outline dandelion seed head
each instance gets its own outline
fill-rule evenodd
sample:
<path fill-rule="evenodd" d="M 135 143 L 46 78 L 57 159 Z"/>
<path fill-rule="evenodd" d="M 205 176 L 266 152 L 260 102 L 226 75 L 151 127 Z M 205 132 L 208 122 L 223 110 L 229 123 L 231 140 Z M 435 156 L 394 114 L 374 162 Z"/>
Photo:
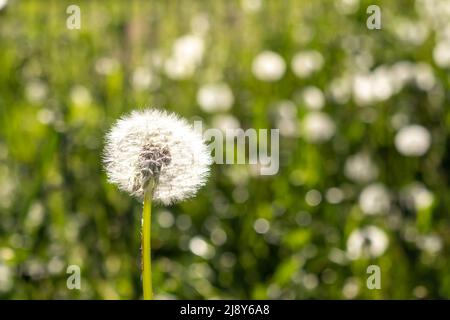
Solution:
<path fill-rule="evenodd" d="M 173 114 L 155 109 L 148 109 L 140 111 L 134 111 L 120 119 L 107 134 L 103 160 L 109 181 L 117 185 L 121 190 L 125 191 L 138 198 L 143 198 L 144 193 L 150 182 L 154 180 L 153 199 L 167 205 L 194 196 L 198 189 L 205 184 L 208 175 L 211 158 L 207 148 L 203 141 L 201 134 L 197 132 L 183 119 Z"/>

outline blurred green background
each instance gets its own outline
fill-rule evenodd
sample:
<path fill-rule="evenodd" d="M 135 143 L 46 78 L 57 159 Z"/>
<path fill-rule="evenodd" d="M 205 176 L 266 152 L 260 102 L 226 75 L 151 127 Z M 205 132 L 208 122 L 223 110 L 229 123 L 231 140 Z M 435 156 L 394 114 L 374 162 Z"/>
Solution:
<path fill-rule="evenodd" d="M 280 170 L 276 176 L 260 176 L 252 165 L 213 165 L 211 179 L 195 199 L 170 207 L 155 207 L 153 219 L 154 290 L 157 298 L 344 299 L 450 298 L 449 146 L 450 116 L 450 1 L 442 0 L 360 1 L 356 0 L 316 1 L 34 1 L 0 0 L 0 299 L 141 299 L 140 272 L 140 203 L 106 182 L 101 162 L 104 134 L 117 118 L 133 109 L 155 106 L 176 112 L 192 121 L 201 118 L 207 127 L 280 128 Z M 368 30 L 366 8 L 373 3 L 381 7 L 382 30 Z M 69 290 L 66 285 L 68 265 L 81 266 L 81 290 Z M 76 4 L 81 8 L 81 29 L 67 29 L 67 5 Z M 371 290 L 366 287 L 368 265 L 381 267 L 381 290 Z"/>

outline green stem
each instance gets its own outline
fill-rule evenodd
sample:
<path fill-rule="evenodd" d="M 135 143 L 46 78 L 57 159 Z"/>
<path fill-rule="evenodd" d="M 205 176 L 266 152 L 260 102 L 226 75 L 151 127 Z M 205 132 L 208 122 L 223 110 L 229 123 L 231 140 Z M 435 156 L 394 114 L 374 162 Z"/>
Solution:
<path fill-rule="evenodd" d="M 143 275 L 142 279 L 143 283 L 144 300 L 153 300 L 152 282 L 151 259 L 151 213 L 152 191 L 150 186 L 146 191 L 144 195 L 143 215 L 142 230 L 142 257 Z"/>

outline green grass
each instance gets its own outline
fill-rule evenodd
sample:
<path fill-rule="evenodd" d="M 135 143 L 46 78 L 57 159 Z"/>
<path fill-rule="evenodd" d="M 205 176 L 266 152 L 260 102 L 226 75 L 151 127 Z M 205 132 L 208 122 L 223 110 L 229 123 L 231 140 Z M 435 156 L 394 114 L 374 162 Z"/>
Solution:
<path fill-rule="evenodd" d="M 436 42 L 436 30 L 413 5 L 414 1 L 374 1 L 382 7 L 383 29 L 371 31 L 365 27 L 367 1 L 361 1 L 355 12 L 347 15 L 340 12 L 332 1 L 265 1 L 258 12 L 244 12 L 240 1 L 81 1 L 81 30 L 67 30 L 65 9 L 72 1 L 10 1 L 0 13 L 0 299 L 137 299 L 142 297 L 140 259 L 140 224 L 142 204 L 107 183 L 101 162 L 104 134 L 115 120 L 130 110 L 151 106 L 161 107 L 193 120 L 199 117 L 211 126 L 215 115 L 203 112 L 196 100 L 197 89 L 204 83 L 219 80 L 226 81 L 233 91 L 235 102 L 228 114 L 238 119 L 243 128 L 276 128 L 276 103 L 287 99 L 296 102 L 298 125 L 309 111 L 297 97 L 300 89 L 311 85 L 320 88 L 327 95 L 324 111 L 335 121 L 337 131 L 334 138 L 322 144 L 312 144 L 301 138 L 280 137 L 280 173 L 269 177 L 254 175 L 250 167 L 243 165 L 213 165 L 211 179 L 195 199 L 172 207 L 154 207 L 152 225 L 153 282 L 155 298 L 169 297 L 198 299 L 231 298 L 346 299 L 355 284 L 360 286 L 355 298 L 414 298 L 424 296 L 428 298 L 450 298 L 449 154 L 447 150 L 450 122 L 449 72 L 435 64 L 432 53 Z M 428 92 L 411 83 L 387 100 L 362 107 L 351 98 L 344 104 L 336 103 L 327 92 L 333 80 L 355 71 L 358 55 L 372 57 L 371 69 L 405 60 L 430 65 L 437 86 Z M 365 216 L 358 205 L 358 197 L 365 184 L 356 184 L 344 174 L 345 160 L 362 149 L 369 153 L 379 170 L 378 180 L 386 185 L 392 196 L 391 210 L 387 215 Z M 200 65 L 191 78 L 179 81 L 171 80 L 158 65 L 156 57 L 168 58 L 175 39 L 190 32 L 193 17 L 208 17 L 209 29 L 204 35 L 205 53 Z M 347 239 L 354 229 L 375 224 L 389 236 L 389 247 L 381 257 L 336 263 L 336 254 L 345 252 Z M 434 139 L 430 150 L 420 158 L 404 157 L 395 150 L 392 116 L 401 113 L 410 121 L 427 127 Z M 282 80 L 269 84 L 257 80 L 251 72 L 252 59 L 261 51 L 266 49 L 278 52 L 288 64 Z M 306 80 L 297 78 L 289 66 L 296 51 L 315 49 L 323 55 L 324 67 Z M 433 193 L 435 200 L 431 209 L 416 212 L 401 203 L 401 189 L 414 181 L 420 181 Z M 400 18 L 422 21 L 430 32 L 420 45 L 405 44 L 394 32 Z M 140 90 L 133 85 L 133 73 L 140 66 L 159 78 L 159 86 Z M 366 289 L 367 267 L 372 264 L 380 265 L 382 272 L 382 290 Z M 68 290 L 66 269 L 70 264 L 81 267 L 81 290 Z M 436 235 L 442 244 L 441 250 L 434 254 L 420 247 L 422 236 Z M 338 204 L 329 203 L 324 196 L 330 187 L 338 187 L 345 191 L 346 198 Z M 207 242 L 207 254 L 198 257 L 189 249 L 192 238 Z M 304 197 L 312 188 L 321 192 L 322 200 L 318 206 L 310 206 Z M 271 227 L 266 234 L 255 233 L 254 224 L 258 218 L 266 219 Z M 368 115 L 375 115 L 372 122 L 364 122 Z"/>

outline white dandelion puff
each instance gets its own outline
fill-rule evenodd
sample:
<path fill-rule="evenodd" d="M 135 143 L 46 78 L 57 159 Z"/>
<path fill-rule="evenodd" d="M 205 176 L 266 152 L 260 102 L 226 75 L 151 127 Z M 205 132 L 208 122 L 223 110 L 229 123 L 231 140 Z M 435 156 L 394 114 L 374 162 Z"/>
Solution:
<path fill-rule="evenodd" d="M 287 137 L 297 137 L 298 135 L 297 112 L 297 107 L 292 101 L 288 100 L 282 100 L 276 104 L 276 128 L 279 128 L 281 135 Z"/>
<path fill-rule="evenodd" d="M 149 182 L 154 180 L 153 199 L 167 205 L 193 196 L 201 186 L 205 184 L 209 171 L 211 160 L 207 147 L 204 143 L 201 134 L 197 132 L 183 119 L 173 114 L 154 109 L 148 109 L 141 111 L 135 111 L 119 120 L 107 134 L 104 155 L 104 163 L 109 181 L 118 185 L 120 189 L 125 191 L 138 198 L 142 198 Z"/>
<path fill-rule="evenodd" d="M 260 10 L 262 6 L 262 1 L 260 0 L 241 0 L 241 6 L 244 11 L 244 12 L 251 13 L 256 12 Z"/>
<path fill-rule="evenodd" d="M 371 158 L 370 155 L 364 152 L 361 152 L 351 156 L 346 160 L 344 168 L 344 174 L 350 179 L 356 182 L 361 183 L 366 183 L 372 181 L 378 177 L 378 168 Z"/>
<path fill-rule="evenodd" d="M 80 85 L 76 85 L 71 89 L 70 96 L 72 103 L 76 106 L 84 106 L 88 105 L 92 102 L 92 98 L 90 93 L 88 89 L 85 87 Z"/>
<path fill-rule="evenodd" d="M 404 188 L 401 193 L 404 203 L 410 208 L 416 210 L 422 210 L 430 208 L 433 204 L 435 200 L 434 194 L 420 182 L 413 182 Z"/>
<path fill-rule="evenodd" d="M 35 103 L 40 103 L 44 101 L 47 97 L 48 93 L 48 87 L 46 83 L 38 79 L 29 82 L 26 86 L 25 91 L 25 95 L 30 102 Z"/>
<path fill-rule="evenodd" d="M 229 86 L 225 83 L 209 83 L 201 86 L 197 93 L 197 101 L 200 106 L 204 111 L 209 113 L 221 111 L 228 111 L 232 106 L 234 102 L 234 96 L 232 91 Z"/>
<path fill-rule="evenodd" d="M 430 147 L 431 143 L 431 136 L 429 131 L 425 127 L 418 125 L 411 125 L 403 128 L 396 134 L 394 143 L 396 148 L 398 152 L 406 156 L 422 156 L 427 152 Z"/>
<path fill-rule="evenodd" d="M 143 67 L 139 67 L 134 70 L 132 77 L 132 83 L 133 87 L 137 90 L 148 90 L 153 91 L 159 88 L 161 81 L 158 76 L 151 72 L 148 68 Z"/>
<path fill-rule="evenodd" d="M 172 53 L 164 63 L 164 69 L 167 76 L 173 80 L 182 80 L 190 78 L 195 72 L 198 67 L 201 63 L 204 55 L 205 47 L 204 41 L 202 37 L 192 34 L 188 34 L 176 39 L 173 45 Z"/>
<path fill-rule="evenodd" d="M 320 52 L 312 50 L 307 51 L 302 51 L 295 54 L 292 59 L 291 64 L 291 68 L 293 72 L 297 77 L 302 78 L 306 78 L 313 74 L 321 69 L 324 63 L 324 59 Z"/>
<path fill-rule="evenodd" d="M 228 130 L 233 130 L 241 128 L 241 126 L 239 120 L 235 117 L 231 115 L 225 114 L 220 114 L 214 116 L 211 121 L 213 129 L 214 128 L 216 128 L 220 130 L 224 133 Z"/>
<path fill-rule="evenodd" d="M 369 215 L 384 214 L 388 212 L 390 208 L 390 197 L 388 192 L 386 188 L 383 184 L 379 183 L 372 183 L 364 188 L 359 197 L 359 205 L 361 209 L 365 214 Z"/>
<path fill-rule="evenodd" d="M 347 242 L 347 254 L 348 258 L 352 260 L 356 260 L 362 258 L 375 258 L 381 256 L 386 250 L 389 244 L 389 239 L 385 232 L 381 229 L 375 226 L 368 226 L 361 229 L 357 229 L 353 231 L 349 236 Z"/>
<path fill-rule="evenodd" d="M 8 5 L 8 0 L 0 0 L 0 10 L 1 10 L 6 7 L 7 3 Z"/>
<path fill-rule="evenodd" d="M 450 66 L 450 40 L 446 40 L 444 41 L 438 42 L 433 50 L 433 58 L 435 62 L 439 67 L 444 68 L 449 68 Z"/>
<path fill-rule="evenodd" d="M 323 93 L 319 88 L 312 86 L 308 86 L 302 90 L 302 99 L 307 108 L 311 110 L 319 110 L 323 108 L 325 103 L 325 98 Z"/>
<path fill-rule="evenodd" d="M 252 66 L 252 71 L 255 77 L 259 80 L 269 82 L 273 82 L 281 79 L 285 72 L 286 68 L 286 64 L 282 57 L 277 53 L 270 51 L 263 51 L 256 56 L 253 61 Z"/>
<path fill-rule="evenodd" d="M 95 69 L 98 74 L 103 75 L 109 75 L 115 72 L 120 69 L 120 65 L 118 61 L 114 58 L 106 57 L 102 57 L 97 60 L 95 64 Z"/>
<path fill-rule="evenodd" d="M 202 38 L 196 35 L 188 34 L 176 39 L 173 45 L 173 54 L 177 57 L 194 63 L 195 64 L 199 64 L 202 59 L 204 54 L 205 46 L 204 42 Z"/>
<path fill-rule="evenodd" d="M 12 270 L 2 262 L 1 264 L 0 262 L 0 293 L 8 292 L 13 286 L 14 285 L 13 280 L 14 279 Z"/>
<path fill-rule="evenodd" d="M 331 139 L 334 135 L 336 130 L 336 126 L 330 116 L 326 113 L 317 111 L 314 111 L 307 114 L 303 120 L 303 133 L 307 141 L 311 143 L 322 143 Z"/>
<path fill-rule="evenodd" d="M 441 251 L 443 247 L 443 243 L 441 237 L 437 236 L 439 235 L 429 234 L 431 235 L 426 235 L 418 237 L 416 240 L 416 244 L 419 248 L 428 253 L 432 255 L 435 255 Z"/>

